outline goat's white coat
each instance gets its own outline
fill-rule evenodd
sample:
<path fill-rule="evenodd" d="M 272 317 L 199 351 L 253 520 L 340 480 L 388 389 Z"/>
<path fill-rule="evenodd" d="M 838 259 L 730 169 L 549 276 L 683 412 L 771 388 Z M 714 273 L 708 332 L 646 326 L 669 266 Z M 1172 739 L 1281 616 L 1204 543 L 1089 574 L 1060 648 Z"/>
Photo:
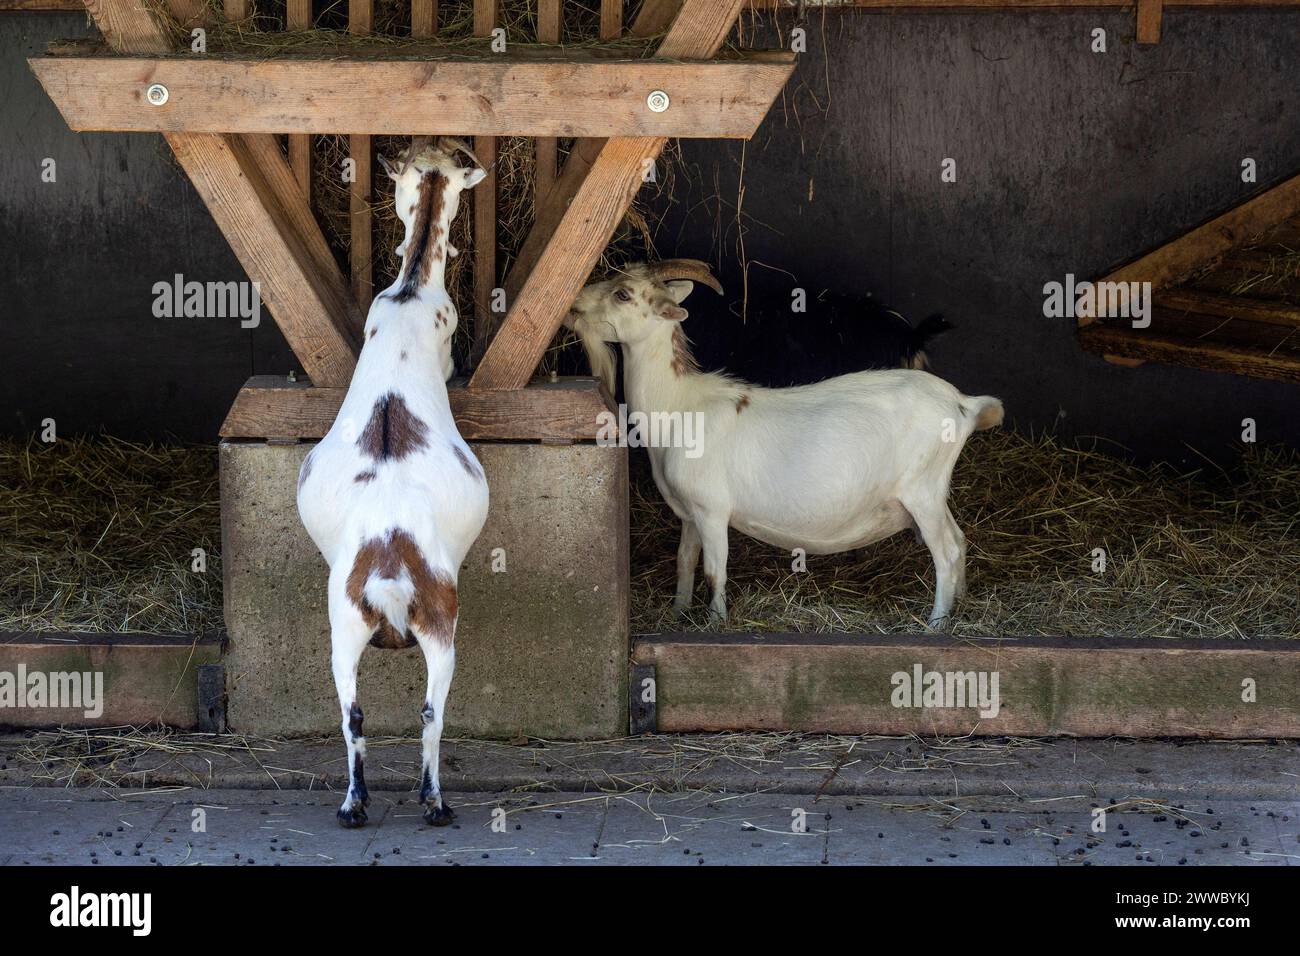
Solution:
<path fill-rule="evenodd" d="M 445 383 L 452 373 L 451 341 L 457 325 L 457 312 L 444 287 L 445 260 L 451 251 L 444 241 L 459 204 L 459 193 L 481 181 L 482 170 L 460 168 L 444 150 L 432 149 L 415 155 L 396 178 L 396 207 L 408 234 L 400 248 L 404 266 L 397 281 L 373 301 L 367 317 L 364 344 L 347 393 L 335 423 L 305 461 L 299 478 L 298 507 L 302 522 L 330 566 L 328 593 L 333 668 L 348 749 L 350 784 L 339 818 L 363 823 L 366 794 L 359 761 L 365 758 L 365 740 L 350 727 L 350 712 L 357 703 L 356 680 L 361 653 L 376 630 L 347 594 L 347 581 L 364 543 L 401 531 L 414 540 L 430 571 L 456 582 L 460 566 L 486 520 L 489 497 L 481 466 L 456 429 Z M 394 579 L 371 574 L 363 587 L 366 600 L 401 635 L 410 629 L 426 657 L 428 685 L 421 715 L 425 796 L 436 815 L 443 812 L 438 779 L 439 748 L 445 702 L 454 669 L 453 635 L 425 634 L 407 620 L 416 588 L 405 566 Z M 446 176 L 440 227 L 442 255 L 436 258 L 428 280 L 405 302 L 395 296 L 408 267 L 418 192 L 421 177 L 439 172 Z M 403 457 L 376 461 L 357 443 L 382 398 L 399 395 L 410 415 L 424 424 L 423 444 Z M 373 472 L 368 482 L 356 477 Z"/>
<path fill-rule="evenodd" d="M 936 593 L 930 626 L 944 619 L 965 587 L 965 540 L 947 505 L 952 471 L 966 440 L 978 427 L 992 427 L 1002 421 L 1002 404 L 992 396 L 967 396 L 933 374 L 907 369 L 858 372 L 800 388 L 766 389 L 721 374 L 698 372 L 684 355 L 685 341 L 673 342 L 686 313 L 678 305 L 693 289 L 691 281 L 658 282 L 642 267 L 630 267 L 624 277 L 590 285 L 579 295 L 568 321 L 581 336 L 596 373 L 612 385 L 613 362 L 603 341 L 622 343 L 626 398 L 632 412 L 702 413 L 701 454 L 693 457 L 682 442 L 648 448 L 656 485 L 683 524 L 678 560 L 677 610 L 689 605 L 701 549 L 705 574 L 714 586 L 710 610 L 724 618 L 728 527 L 781 548 L 828 554 L 868 545 L 903 530 L 915 527 L 932 553 L 936 568 Z"/>

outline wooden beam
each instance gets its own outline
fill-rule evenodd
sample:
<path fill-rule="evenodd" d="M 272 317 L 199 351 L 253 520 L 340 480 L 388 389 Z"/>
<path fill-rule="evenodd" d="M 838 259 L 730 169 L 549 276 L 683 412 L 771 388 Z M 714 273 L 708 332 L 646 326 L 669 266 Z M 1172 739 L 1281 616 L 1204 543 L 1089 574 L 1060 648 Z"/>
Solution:
<path fill-rule="evenodd" d="M 349 139 L 349 155 L 354 163 L 354 178 L 350 190 L 350 268 L 353 293 L 363 313 L 368 310 L 374 294 L 372 250 L 373 237 L 371 203 L 373 183 L 373 152 L 371 136 L 360 132 L 360 127 L 352 127 Z M 373 0 L 348 0 L 349 21 L 348 32 L 359 35 L 370 35 L 373 31 Z"/>
<path fill-rule="evenodd" d="M 1106 736 L 1247 738 L 1300 736 L 1300 643 L 1277 639 L 1242 640 L 1098 638 L 980 638 L 906 634 L 740 634 L 647 634 L 634 639 L 633 663 L 655 666 L 658 729 L 660 733 L 772 730 L 820 733 L 942 736 Z M 981 716 L 978 707 L 895 706 L 896 691 L 904 681 L 910 691 L 917 666 L 924 672 L 997 674 L 999 706 L 996 716 Z M 1260 688 L 1259 702 L 1242 702 L 1241 684 L 1248 677 Z"/>
<path fill-rule="evenodd" d="M 473 388 L 517 388 L 528 380 L 567 311 L 641 185 L 646 161 L 654 163 L 666 142 L 666 138 L 607 139 L 585 173 L 581 164 L 570 174 L 571 158 L 560 181 L 545 200 L 546 210 L 539 210 L 532 232 L 537 233 L 553 221 L 557 224 L 551 234 L 540 233 L 529 252 L 537 258 L 529 262 L 522 253 L 515 267 L 519 275 L 527 275 L 499 333 L 488 348 L 469 385 Z M 745 0 L 687 0 L 655 55 L 687 60 L 714 56 L 733 26 Z"/>
<path fill-rule="evenodd" d="M 474 150 L 488 175 L 473 191 L 473 274 L 474 304 L 473 351 L 477 354 L 481 352 L 495 330 L 497 319 L 492 310 L 497 271 L 497 207 L 496 140 L 493 136 L 479 135 L 474 140 Z M 487 38 L 498 25 L 497 0 L 474 0 L 474 35 Z"/>
<path fill-rule="evenodd" d="M 631 35 L 638 37 L 650 37 L 667 31 L 680 10 L 682 0 L 645 0 L 630 28 Z"/>
<path fill-rule="evenodd" d="M 1259 378 L 1265 378 L 1300 384 L 1300 357 L 1264 345 L 1228 344 L 1155 332 L 1150 329 L 1139 330 L 1095 322 L 1078 331 L 1080 347 L 1092 352 L 1134 360 L 1151 361 Z"/>
<path fill-rule="evenodd" d="M 535 191 L 535 204 L 539 204 L 554 185 L 558 169 L 558 140 L 553 137 L 540 137 L 535 140 L 536 160 Z M 562 0 L 539 0 L 537 18 L 537 41 L 546 44 L 559 44 L 561 40 L 562 22 Z"/>
<path fill-rule="evenodd" d="M 311 190 L 312 142 L 311 134 L 290 133 L 288 137 L 288 152 L 290 165 L 301 190 L 310 203 Z M 309 30 L 313 24 L 313 7 L 312 0 L 286 0 L 286 28 L 290 31 Z"/>
<path fill-rule="evenodd" d="M 412 0 L 411 7 L 411 35 L 415 38 L 430 38 L 436 36 L 438 29 L 438 0 Z"/>
<path fill-rule="evenodd" d="M 1104 276 L 1099 282 L 1151 282 L 1153 292 L 1175 284 L 1212 259 L 1218 257 L 1300 211 L 1300 176 L 1296 176 L 1255 196 L 1241 204 Z M 1078 325 L 1083 326 L 1095 321 L 1094 317 L 1080 314 Z"/>
<path fill-rule="evenodd" d="M 1155 44 L 1160 41 L 1163 0 L 1137 0 L 1136 25 L 1136 39 L 1138 43 L 1146 45 Z"/>
<path fill-rule="evenodd" d="M 217 134 L 172 133 L 164 136 L 252 281 L 259 282 L 261 296 L 306 371 L 322 384 L 343 385 L 349 381 L 360 341 L 351 319 L 356 314 L 326 243 L 275 141 L 269 136 L 224 136 Z M 129 0 L 88 0 L 87 7 L 111 48 L 119 53 L 158 54 L 172 49 L 167 34 L 145 5 Z"/>
<path fill-rule="evenodd" d="M 575 51 L 561 59 L 503 55 L 488 59 L 353 59 L 185 57 L 157 59 L 95 55 L 42 56 L 28 61 L 73 130 L 80 131 L 343 133 L 378 135 L 437 134 L 452 130 L 465 135 L 541 135 L 595 137 L 607 135 L 725 137 L 746 138 L 752 135 L 794 67 L 793 53 L 762 51 L 715 61 L 613 60 Z M 649 90 L 668 90 L 673 104 L 663 113 L 652 112 L 645 102 Z M 150 105 L 143 96 L 150 83 L 166 85 L 170 96 L 163 107 Z M 464 97 L 466 88 L 483 90 L 480 96 Z"/>
<path fill-rule="evenodd" d="M 1180 310 L 1205 315 L 1285 326 L 1300 327 L 1300 307 L 1289 305 L 1283 302 L 1205 292 L 1188 288 L 1168 289 L 1155 297 L 1156 307 Z"/>
<path fill-rule="evenodd" d="M 614 414 L 612 402 L 595 378 L 563 378 L 553 382 L 541 379 L 515 391 L 477 392 L 465 389 L 463 380 L 452 380 L 448 392 L 458 429 L 465 440 L 590 441 L 599 435 L 601 413 Z M 342 386 L 328 388 L 289 382 L 278 376 L 260 376 L 250 379 L 240 391 L 219 432 L 223 438 L 240 439 L 285 438 L 315 440 L 322 438 L 337 418 L 347 389 Z"/>

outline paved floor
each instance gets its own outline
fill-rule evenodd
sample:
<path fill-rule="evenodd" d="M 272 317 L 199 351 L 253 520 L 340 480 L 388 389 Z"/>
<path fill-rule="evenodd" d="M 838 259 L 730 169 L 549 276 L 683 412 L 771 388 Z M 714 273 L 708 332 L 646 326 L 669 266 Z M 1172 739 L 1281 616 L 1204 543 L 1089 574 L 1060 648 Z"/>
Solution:
<path fill-rule="evenodd" d="M 426 828 L 410 795 L 373 792 L 370 824 L 362 830 L 342 830 L 333 821 L 338 799 L 333 793 L 252 790 L 157 792 L 50 788 L 0 789 L 0 863 L 10 865 L 75 864 L 108 866 L 201 864 L 274 865 L 371 864 L 541 865 L 876 864 L 1180 865 L 1231 864 L 1258 866 L 1300 865 L 1300 802 L 1214 802 L 1165 807 L 1148 803 L 1118 805 L 1105 814 L 1106 832 L 1093 832 L 1091 803 L 1075 799 L 1025 800 L 871 800 L 786 794 L 458 794 L 454 827 Z"/>

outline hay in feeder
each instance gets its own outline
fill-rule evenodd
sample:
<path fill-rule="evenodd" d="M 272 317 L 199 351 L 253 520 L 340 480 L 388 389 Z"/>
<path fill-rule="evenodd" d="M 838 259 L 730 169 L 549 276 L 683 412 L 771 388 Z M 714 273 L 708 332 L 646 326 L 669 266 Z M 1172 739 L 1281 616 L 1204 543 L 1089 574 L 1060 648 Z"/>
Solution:
<path fill-rule="evenodd" d="M 945 630 L 965 636 L 1297 637 L 1300 627 L 1300 457 L 1291 451 L 1251 449 L 1231 475 L 1215 472 L 1179 473 L 1167 466 L 1141 467 L 1095 450 L 1070 449 L 1051 436 L 1027 439 L 1006 431 L 973 437 L 960 459 L 953 481 L 952 509 L 968 540 L 968 591 Z M 679 525 L 646 473 L 632 488 L 632 632 L 679 631 L 856 632 L 883 634 L 923 631 L 933 598 L 933 564 L 926 548 L 904 533 L 862 550 L 831 556 L 807 556 L 807 572 L 794 573 L 792 555 L 731 531 L 728 567 L 728 621 L 723 625 L 708 620 L 706 587 L 699 573 L 692 611 L 680 621 L 671 613 Z M 1105 571 L 1094 572 L 1095 548 L 1105 555 Z"/>
<path fill-rule="evenodd" d="M 135 444 L 109 438 L 61 438 L 55 442 L 0 440 L 0 631 L 200 633 L 222 629 L 219 499 L 215 448 Z M 196 547 L 205 550 L 206 572 L 191 571 Z"/>

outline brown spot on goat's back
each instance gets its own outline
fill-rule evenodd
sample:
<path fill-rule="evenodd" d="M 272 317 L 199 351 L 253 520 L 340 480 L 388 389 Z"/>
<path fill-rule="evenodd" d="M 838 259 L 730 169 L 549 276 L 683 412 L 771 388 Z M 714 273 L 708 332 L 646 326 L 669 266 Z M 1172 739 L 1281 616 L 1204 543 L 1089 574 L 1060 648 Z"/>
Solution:
<path fill-rule="evenodd" d="M 738 415 L 751 403 L 748 393 L 742 393 L 736 401 L 736 411 Z"/>
<path fill-rule="evenodd" d="M 354 483 L 366 484 L 374 480 L 376 473 L 373 469 L 361 472 L 354 476 Z"/>
<path fill-rule="evenodd" d="M 350 601 L 357 607 L 366 623 L 376 629 L 370 641 L 372 646 L 387 648 L 403 648 L 415 645 L 417 632 L 448 646 L 453 642 L 457 608 L 456 585 L 448 574 L 431 568 L 413 537 L 402 529 L 391 529 L 386 536 L 368 539 L 359 550 L 347 580 L 345 591 Z M 407 609 L 407 632 L 401 635 L 381 610 L 372 606 L 365 594 L 366 583 L 373 578 L 388 580 L 402 579 L 403 571 L 413 586 L 413 594 Z"/>
<path fill-rule="evenodd" d="M 297 486 L 300 490 L 311 473 L 313 466 L 313 462 L 315 447 L 313 447 L 307 454 L 302 464 L 298 478 Z"/>
<path fill-rule="evenodd" d="M 455 456 L 464 470 L 471 476 L 481 481 L 484 480 L 484 476 L 479 466 L 470 458 L 462 450 L 459 445 L 452 443 L 451 448 Z"/>
<path fill-rule="evenodd" d="M 400 460 L 427 446 L 427 425 L 411 411 L 400 394 L 390 392 L 377 400 L 366 426 L 357 441 L 358 447 L 374 461 Z"/>

